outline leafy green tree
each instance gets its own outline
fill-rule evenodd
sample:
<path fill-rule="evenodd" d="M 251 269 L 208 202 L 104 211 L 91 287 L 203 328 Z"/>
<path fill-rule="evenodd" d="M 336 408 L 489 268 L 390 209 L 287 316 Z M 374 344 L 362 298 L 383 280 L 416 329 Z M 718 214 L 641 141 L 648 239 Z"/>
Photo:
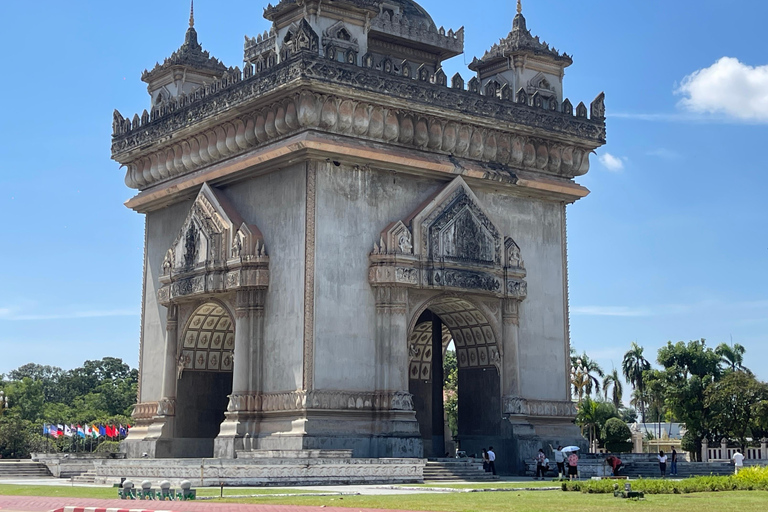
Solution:
<path fill-rule="evenodd" d="M 720 358 L 712 348 L 706 346 L 705 339 L 674 343 L 669 342 L 658 351 L 658 362 L 665 368 L 667 404 L 674 417 L 685 424 L 687 430 L 691 432 L 695 439 L 695 448 L 692 452 L 697 458 L 700 454 L 702 438 L 714 435 L 712 411 L 705 405 L 705 394 L 707 386 L 718 380 L 721 375 Z"/>
<path fill-rule="evenodd" d="M 622 363 L 622 372 L 626 380 L 634 389 L 639 391 L 639 405 L 641 413 L 642 422 L 645 423 L 646 419 L 645 410 L 645 403 L 643 399 L 644 386 L 643 377 L 643 372 L 650 369 L 651 365 L 645 358 L 643 354 L 644 349 L 635 342 L 632 342 L 630 350 L 625 353 Z"/>
<path fill-rule="evenodd" d="M 590 444 L 596 439 L 599 445 L 603 444 L 604 440 L 603 436 L 605 423 L 608 419 L 618 417 L 618 412 L 615 408 L 612 403 L 603 401 L 596 400 L 586 397 L 579 405 L 576 419 L 576 423 L 581 427 L 583 432 L 586 431 Z"/>
<path fill-rule="evenodd" d="M 722 343 L 715 348 L 715 353 L 721 358 L 721 362 L 725 367 L 726 369 L 730 369 L 731 371 L 744 370 L 743 361 L 743 357 L 746 349 L 741 345 L 737 343 L 730 346 L 726 343 Z"/>
<path fill-rule="evenodd" d="M 10 407 L 9 413 L 17 415 L 23 420 L 32 421 L 42 421 L 42 412 L 45 401 L 42 382 L 38 380 L 33 380 L 29 377 L 23 377 L 22 381 L 14 382 L 8 386 L 6 392 L 8 396 Z"/>
<path fill-rule="evenodd" d="M 621 398 L 623 394 L 623 384 L 616 368 L 614 368 L 610 374 L 606 375 L 603 381 L 604 399 L 609 400 L 609 387 L 611 390 L 611 399 L 617 410 L 621 409 L 622 404 L 621 402 Z"/>
<path fill-rule="evenodd" d="M 456 352 L 452 350 L 446 350 L 443 361 L 444 373 L 444 389 L 454 390 L 458 390 L 458 364 L 456 354 Z"/>
<path fill-rule="evenodd" d="M 4 414 L 0 419 L 0 456 L 4 459 L 13 459 L 28 458 L 30 453 L 30 443 L 33 429 L 32 423 L 21 418 L 21 416 L 12 414 Z"/>
<path fill-rule="evenodd" d="M 626 423 L 633 423 L 637 422 L 638 417 L 637 410 L 631 407 L 620 409 L 620 416 L 622 420 Z"/>
<path fill-rule="evenodd" d="M 757 412 L 755 406 L 768 398 L 768 385 L 759 381 L 752 376 L 740 371 L 732 371 L 706 389 L 704 404 L 712 413 L 711 428 L 720 436 L 737 439 L 742 447 L 746 446 L 746 440 L 754 426 L 759 426 L 755 413 Z"/>
<path fill-rule="evenodd" d="M 629 452 L 632 450 L 631 431 L 625 422 L 618 418 L 610 418 L 605 422 L 604 429 L 605 448 L 610 452 L 618 453 L 625 452 Z"/>

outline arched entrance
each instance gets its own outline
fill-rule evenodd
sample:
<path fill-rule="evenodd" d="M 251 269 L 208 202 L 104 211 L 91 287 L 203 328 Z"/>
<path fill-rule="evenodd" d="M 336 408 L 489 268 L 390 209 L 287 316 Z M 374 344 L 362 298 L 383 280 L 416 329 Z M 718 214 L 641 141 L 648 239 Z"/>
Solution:
<path fill-rule="evenodd" d="M 446 349 L 452 340 L 455 347 L 459 376 L 458 391 L 458 428 L 457 437 L 459 448 L 470 453 L 478 453 L 487 446 L 490 439 L 500 434 L 501 411 L 501 390 L 499 372 L 500 357 L 498 337 L 487 316 L 474 304 L 465 298 L 454 296 L 443 296 L 429 302 L 420 309 L 412 322 L 409 337 L 409 392 L 414 396 L 414 406 L 427 457 L 439 457 L 445 454 L 449 439 L 444 428 L 443 359 Z"/>
<path fill-rule="evenodd" d="M 235 341 L 233 317 L 222 303 L 210 301 L 199 306 L 192 312 L 183 332 L 179 377 L 177 384 L 177 391 L 175 437 L 210 440 L 210 456 L 213 456 L 213 440 L 218 434 L 228 405 L 228 396 L 232 393 L 233 360 Z"/>

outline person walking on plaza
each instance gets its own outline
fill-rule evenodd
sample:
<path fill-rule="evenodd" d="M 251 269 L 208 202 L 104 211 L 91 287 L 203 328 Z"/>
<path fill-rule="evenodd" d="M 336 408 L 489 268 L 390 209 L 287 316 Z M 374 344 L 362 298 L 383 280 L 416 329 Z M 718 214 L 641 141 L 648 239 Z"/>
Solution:
<path fill-rule="evenodd" d="M 671 454 L 670 467 L 670 476 L 676 476 L 678 475 L 677 464 L 678 460 L 677 459 L 678 455 L 674 447 L 673 446 Z"/>
<path fill-rule="evenodd" d="M 743 463 L 745 456 L 741 453 L 741 449 L 739 449 L 733 454 L 732 458 L 734 462 L 735 474 L 739 474 L 737 473 L 742 469 L 744 465 Z"/>
<path fill-rule="evenodd" d="M 546 471 L 545 464 L 546 457 L 544 453 L 543 449 L 539 449 L 535 459 L 536 463 L 536 473 L 534 479 L 537 480 L 540 476 L 542 480 L 544 480 L 545 472 Z"/>
<path fill-rule="evenodd" d="M 550 443 L 550 448 L 553 451 L 555 460 L 558 470 L 558 478 L 560 479 L 565 476 L 565 467 L 564 469 L 565 461 L 565 457 L 562 451 L 562 445 L 558 445 L 558 449 L 554 449 Z"/>
<path fill-rule="evenodd" d="M 665 455 L 663 450 L 660 450 L 658 456 L 657 456 L 659 463 L 659 467 L 662 479 L 666 477 L 666 465 L 668 457 Z"/>
<path fill-rule="evenodd" d="M 496 475 L 496 471 L 495 464 L 496 456 L 494 451 L 493 450 L 493 446 L 490 446 L 487 452 L 488 457 L 489 461 L 489 467 L 493 475 Z"/>
<path fill-rule="evenodd" d="M 574 480 L 574 477 L 578 479 L 578 458 L 577 453 L 573 452 L 567 457 L 568 463 L 568 475 L 570 480 Z"/>

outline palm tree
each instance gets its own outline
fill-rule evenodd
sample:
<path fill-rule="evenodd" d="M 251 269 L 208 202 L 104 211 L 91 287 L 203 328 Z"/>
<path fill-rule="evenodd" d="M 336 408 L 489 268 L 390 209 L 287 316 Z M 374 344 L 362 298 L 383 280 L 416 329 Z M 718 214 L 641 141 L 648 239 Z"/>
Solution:
<path fill-rule="evenodd" d="M 612 391 L 611 395 L 612 401 L 618 411 L 621 407 L 621 398 L 623 394 L 623 386 L 617 369 L 613 368 L 612 372 L 605 377 L 603 381 L 603 388 L 605 399 L 608 400 L 609 387 L 612 387 Z"/>
<path fill-rule="evenodd" d="M 725 343 L 722 343 L 716 347 L 715 352 L 721 358 L 721 362 L 727 367 L 730 367 L 732 371 L 744 369 L 743 362 L 743 356 L 745 352 L 745 348 L 741 345 L 737 343 L 730 346 Z"/>
<path fill-rule="evenodd" d="M 585 393 L 590 396 L 594 390 L 595 395 L 599 395 L 600 389 L 600 381 L 596 376 L 604 377 L 604 372 L 598 363 L 590 359 L 585 352 L 581 357 L 581 365 L 583 369 L 586 383 L 585 384 Z"/>
<path fill-rule="evenodd" d="M 643 357 L 643 347 L 640 347 L 636 342 L 632 342 L 630 350 L 625 353 L 622 363 L 622 373 L 629 384 L 635 389 L 639 391 L 638 396 L 641 413 L 642 421 L 644 424 L 646 420 L 645 413 L 644 386 L 643 379 L 643 372 L 650 369 L 652 365 Z"/>

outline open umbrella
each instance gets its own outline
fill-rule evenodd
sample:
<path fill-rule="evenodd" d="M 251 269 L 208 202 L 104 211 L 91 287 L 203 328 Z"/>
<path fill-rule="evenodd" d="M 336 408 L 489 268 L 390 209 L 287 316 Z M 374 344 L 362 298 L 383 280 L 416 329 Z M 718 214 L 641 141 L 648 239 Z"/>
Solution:
<path fill-rule="evenodd" d="M 581 449 L 577 446 L 569 446 L 565 447 L 560 451 L 565 452 L 571 452 L 578 451 Z"/>

